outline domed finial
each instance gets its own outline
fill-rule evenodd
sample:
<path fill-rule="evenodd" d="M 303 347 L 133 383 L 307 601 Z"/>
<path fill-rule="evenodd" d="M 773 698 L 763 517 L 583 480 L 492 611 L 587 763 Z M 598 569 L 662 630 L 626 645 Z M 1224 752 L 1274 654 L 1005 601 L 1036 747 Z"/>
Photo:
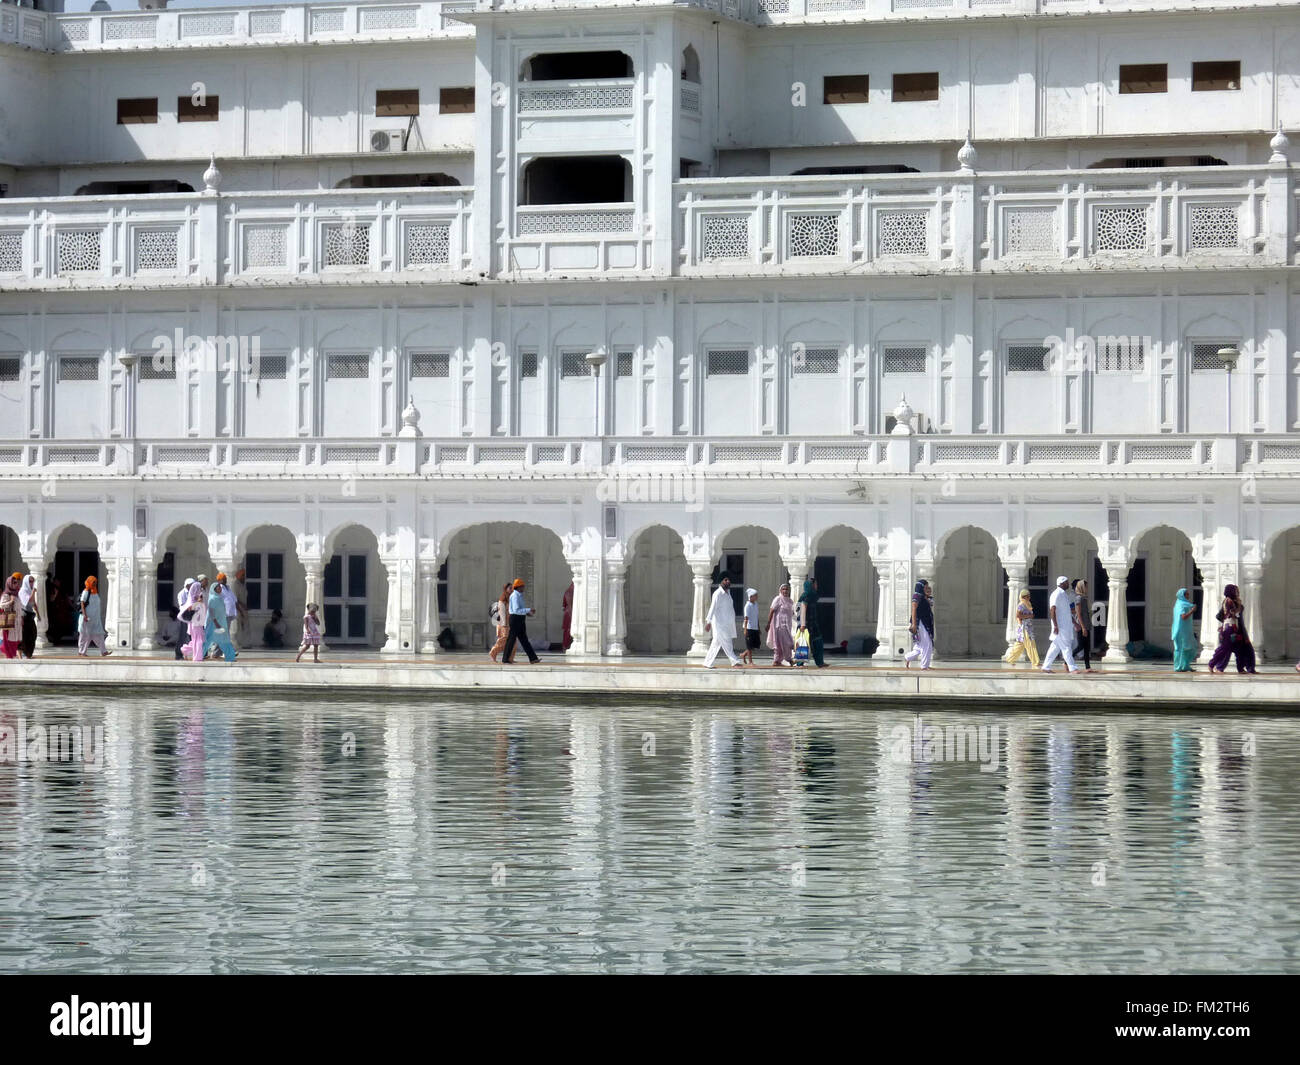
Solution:
<path fill-rule="evenodd" d="M 905 395 L 901 395 L 899 405 L 894 409 L 895 424 L 890 435 L 911 435 L 912 431 L 910 423 L 915 413 L 907 401 Z"/>
<path fill-rule="evenodd" d="M 217 167 L 215 161 L 215 155 L 211 154 L 208 168 L 204 171 L 202 178 L 204 182 L 204 192 L 208 194 L 216 194 L 219 190 L 222 178 L 222 174 Z"/>
<path fill-rule="evenodd" d="M 1281 163 L 1286 163 L 1290 160 L 1288 154 L 1290 143 L 1280 124 L 1277 131 L 1269 143 L 1272 153 L 1269 162 L 1274 164 Z"/>
<path fill-rule="evenodd" d="M 958 151 L 957 156 L 961 172 L 974 172 L 978 158 L 978 154 L 971 141 L 969 130 L 964 143 Z"/>
<path fill-rule="evenodd" d="M 413 401 L 408 398 L 408 402 L 402 413 L 403 426 L 398 435 L 404 437 L 417 437 L 422 435 L 418 426 L 421 416 Z"/>

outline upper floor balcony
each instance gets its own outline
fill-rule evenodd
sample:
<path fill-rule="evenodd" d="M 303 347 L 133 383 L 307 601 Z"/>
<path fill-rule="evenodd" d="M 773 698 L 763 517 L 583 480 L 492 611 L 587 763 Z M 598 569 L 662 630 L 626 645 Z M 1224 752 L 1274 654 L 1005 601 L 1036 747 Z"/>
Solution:
<path fill-rule="evenodd" d="M 453 283 L 486 275 L 519 280 L 682 277 L 1045 274 L 1089 271 L 1194 270 L 1276 267 L 1296 263 L 1300 186 L 1285 161 L 1283 140 L 1276 138 L 1278 163 L 1260 166 L 1040 172 L 696 179 L 674 183 L 675 217 L 663 223 L 632 201 L 511 207 L 493 228 L 494 244 L 478 262 L 472 240 L 472 212 L 486 209 L 470 187 L 159 195 L 0 200 L 0 289 L 74 290 L 259 285 Z"/>

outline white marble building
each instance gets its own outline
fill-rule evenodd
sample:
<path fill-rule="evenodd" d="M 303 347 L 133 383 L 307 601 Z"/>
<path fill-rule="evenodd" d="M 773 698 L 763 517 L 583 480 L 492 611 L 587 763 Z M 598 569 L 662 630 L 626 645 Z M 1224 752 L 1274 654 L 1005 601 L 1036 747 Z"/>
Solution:
<path fill-rule="evenodd" d="M 488 602 L 512 576 L 527 577 L 541 640 L 560 642 L 569 583 L 574 585 L 570 654 L 701 653 L 703 608 L 719 566 L 770 599 L 782 578 L 819 574 L 829 643 L 896 658 L 913 580 L 935 583 L 939 656 L 999 654 L 1009 635 L 1005 601 L 1028 585 L 1042 605 L 1052 576 L 1088 577 L 1107 608 L 1095 641 L 1121 661 L 1131 640 L 1166 646 L 1175 590 L 1242 585 L 1257 646 L 1269 657 L 1300 656 L 1300 306 L 1297 184 L 1286 130 L 1300 129 L 1300 26 L 1295 3 L 1052 0 L 381 0 L 63 13 L 0 5 L 0 561 L 72 584 L 100 572 L 113 647 L 149 649 L 173 582 L 199 571 L 247 569 L 255 629 L 279 606 L 294 637 L 305 600 L 324 602 L 329 644 L 427 654 L 447 627 L 463 649 L 485 646 Z"/>

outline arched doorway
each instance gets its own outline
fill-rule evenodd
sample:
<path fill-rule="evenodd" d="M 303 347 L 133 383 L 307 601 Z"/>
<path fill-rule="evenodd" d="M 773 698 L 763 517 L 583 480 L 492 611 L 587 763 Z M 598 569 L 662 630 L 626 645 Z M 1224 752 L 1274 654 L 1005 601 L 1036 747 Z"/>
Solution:
<path fill-rule="evenodd" d="M 1035 636 L 1040 652 L 1045 654 L 1051 639 L 1051 625 L 1048 612 L 1049 601 L 1059 576 L 1068 576 L 1072 588 L 1077 580 L 1087 580 L 1088 588 L 1091 654 L 1100 654 L 1105 648 L 1105 607 L 1094 609 L 1098 603 L 1107 603 L 1109 592 L 1108 575 L 1098 560 L 1098 542 L 1093 534 L 1079 527 L 1069 526 L 1047 530 L 1037 536 L 1031 544 L 1028 587 L 1036 621 Z"/>
<path fill-rule="evenodd" d="M 491 603 L 499 597 L 504 584 L 517 578 L 524 580 L 526 604 L 537 612 L 527 620 L 528 637 L 536 650 L 560 653 L 565 643 L 566 598 L 573 581 L 572 571 L 564 556 L 559 536 L 549 529 L 526 523 L 492 522 L 465 527 L 450 538 L 438 574 L 439 617 L 444 635 L 450 630 L 450 647 L 445 636 L 439 640 L 444 650 L 486 653 L 496 637 L 488 616 Z M 515 661 L 525 661 L 520 653 Z"/>
<path fill-rule="evenodd" d="M 1263 588 L 1265 592 L 1261 599 L 1262 632 L 1250 635 L 1268 659 L 1300 660 L 1300 525 L 1279 533 L 1270 543 L 1263 572 Z"/>
<path fill-rule="evenodd" d="M 1187 588 L 1197 607 L 1193 623 L 1200 632 L 1202 616 L 1202 577 L 1193 560 L 1191 541 L 1185 533 L 1166 525 L 1161 525 L 1147 531 L 1136 542 L 1127 579 L 1126 600 L 1131 655 L 1137 658 L 1172 659 L 1171 621 L 1173 604 L 1179 588 Z"/>
<path fill-rule="evenodd" d="M 183 524 L 172 529 L 161 539 L 155 557 L 157 572 L 155 596 L 157 613 L 163 618 L 168 617 L 168 611 L 177 606 L 178 598 L 186 579 L 205 575 L 215 579 L 215 569 L 211 557 L 206 533 L 193 524 Z"/>
<path fill-rule="evenodd" d="M 811 552 L 813 563 L 810 575 L 816 577 L 822 615 L 822 631 L 827 654 L 842 648 L 848 656 L 872 655 L 878 644 L 876 635 L 879 598 L 878 574 L 872 560 L 866 538 L 857 530 L 845 525 L 838 525 L 821 532 L 814 541 Z M 771 597 L 760 599 L 760 621 L 765 620 Z M 798 599 L 802 589 L 791 588 L 792 599 Z"/>
<path fill-rule="evenodd" d="M 939 546 L 939 561 L 932 584 L 934 596 L 936 656 L 1001 657 L 1006 647 L 1007 576 L 1001 564 L 996 541 L 989 532 L 974 526 L 964 526 L 946 534 Z"/>
<path fill-rule="evenodd" d="M 379 557 L 377 538 L 372 531 L 360 525 L 352 524 L 338 530 L 326 539 L 322 577 L 322 611 L 323 633 L 330 646 L 380 648 L 386 641 L 386 613 L 389 593 L 387 572 Z"/>
<path fill-rule="evenodd" d="M 106 626 L 114 622 L 108 610 L 109 592 L 105 569 L 100 559 L 97 537 L 87 526 L 73 523 L 61 530 L 55 542 L 54 561 L 47 580 L 46 599 L 48 616 L 47 641 L 52 645 L 75 643 L 77 638 L 76 618 L 79 609 L 77 605 L 87 577 L 94 575 L 98 581 L 102 617 Z"/>
<path fill-rule="evenodd" d="M 730 577 L 730 593 L 736 608 L 737 646 L 742 643 L 744 636 L 743 612 L 746 588 L 751 587 L 757 589 L 760 608 L 760 626 L 766 615 L 765 606 L 777 592 L 779 585 L 789 579 L 789 573 L 781 557 L 777 536 L 762 526 L 746 525 L 728 531 L 715 540 L 714 565 L 710 583 L 709 597 L 718 588 L 723 572 Z M 792 596 L 797 600 L 799 592 L 792 588 Z"/>
<path fill-rule="evenodd" d="M 692 575 L 684 554 L 682 538 L 677 532 L 663 525 L 654 525 L 640 531 L 631 541 L 625 597 L 627 648 L 634 653 L 658 655 L 685 653 L 691 648 Z"/>
<path fill-rule="evenodd" d="M 253 527 L 237 537 L 241 550 L 236 556 L 235 571 L 245 571 L 243 592 L 248 613 L 249 647 L 268 648 L 266 628 L 279 610 L 284 626 L 284 650 L 295 650 L 301 642 L 303 616 L 306 603 L 306 571 L 298 556 L 296 538 L 286 527 L 275 525 Z"/>

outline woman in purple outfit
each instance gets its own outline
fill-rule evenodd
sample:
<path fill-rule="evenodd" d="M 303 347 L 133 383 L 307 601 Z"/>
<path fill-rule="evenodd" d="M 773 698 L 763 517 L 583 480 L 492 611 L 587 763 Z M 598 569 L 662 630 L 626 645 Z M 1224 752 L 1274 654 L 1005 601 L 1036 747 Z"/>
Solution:
<path fill-rule="evenodd" d="M 1223 605 L 1217 617 L 1220 622 L 1219 643 L 1209 663 L 1210 672 L 1223 673 L 1230 657 L 1236 655 L 1237 673 L 1256 673 L 1255 653 L 1244 624 L 1245 608 L 1236 585 L 1230 584 L 1225 587 Z"/>

